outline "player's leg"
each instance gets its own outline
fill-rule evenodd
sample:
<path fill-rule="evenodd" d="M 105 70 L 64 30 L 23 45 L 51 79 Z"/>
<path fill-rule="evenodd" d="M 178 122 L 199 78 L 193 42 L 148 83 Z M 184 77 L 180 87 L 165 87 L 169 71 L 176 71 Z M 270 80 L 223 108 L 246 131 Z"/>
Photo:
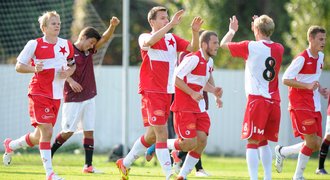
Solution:
<path fill-rule="evenodd" d="M 258 146 L 259 142 L 255 140 L 251 139 L 249 139 L 247 144 L 246 147 L 246 160 L 248 168 L 249 175 L 251 180 L 257 180 L 258 178 L 258 169 L 259 163 L 258 150 Z"/>
<path fill-rule="evenodd" d="M 268 143 L 268 140 L 276 142 L 278 141 L 278 136 L 281 116 L 280 103 L 277 101 L 270 101 L 269 100 L 265 101 L 266 105 L 264 106 L 266 111 L 267 109 L 269 113 L 268 117 L 265 117 L 264 132 L 263 138 L 259 140 L 258 148 L 260 159 L 262 163 L 264 171 L 264 180 L 271 180 L 272 178 L 272 152 L 270 147 Z"/>
<path fill-rule="evenodd" d="M 172 175 L 171 166 L 171 160 L 169 151 L 167 145 L 167 135 L 168 137 L 167 125 L 157 125 L 153 127 L 156 137 L 155 150 L 157 157 L 158 161 L 159 161 L 164 173 L 165 173 L 167 179 Z"/>
<path fill-rule="evenodd" d="M 310 158 L 310 157 L 314 151 L 318 150 L 320 146 L 321 138 L 319 137 L 314 133 L 315 134 L 304 135 L 305 143 L 307 144 L 303 145 L 303 146 L 300 152 L 299 151 L 298 159 L 294 176 L 293 175 L 293 179 L 298 179 L 303 177 L 304 170 Z"/>
<path fill-rule="evenodd" d="M 316 170 L 316 174 L 328 174 L 324 167 L 324 163 L 326 159 L 327 156 L 330 143 L 330 116 L 327 116 L 327 120 L 326 127 L 325 136 L 322 143 L 319 154 L 319 161 L 318 168 Z"/>
<path fill-rule="evenodd" d="M 258 146 L 259 156 L 260 154 L 260 159 L 262 163 L 264 170 L 264 180 L 271 180 L 272 168 L 272 152 L 267 140 L 264 140 L 260 142 Z"/>
<path fill-rule="evenodd" d="M 59 148 L 73 135 L 77 128 L 78 123 L 81 121 L 82 114 L 83 108 L 83 102 L 67 102 L 62 104 L 62 112 L 61 127 L 62 129 L 60 133 L 58 133 L 53 144 L 52 143 L 51 154 L 52 157 Z"/>
<path fill-rule="evenodd" d="M 197 139 L 197 144 L 194 149 L 193 149 L 190 151 L 188 153 L 180 171 L 179 175 L 177 176 L 182 177 L 185 179 L 197 163 L 199 160 L 201 156 L 201 154 L 206 146 L 207 142 L 207 135 L 206 133 L 201 131 L 197 131 L 197 136 L 196 141 Z"/>
<path fill-rule="evenodd" d="M 3 164 L 7 166 L 8 164 L 9 166 L 12 160 L 12 156 L 15 150 L 26 147 L 32 147 L 37 144 L 39 144 L 40 133 L 37 128 L 36 130 L 32 133 L 28 133 L 25 135 L 24 135 L 17 139 L 13 140 L 9 138 L 6 138 L 3 143 L 5 151 L 5 152 L 3 155 Z"/>

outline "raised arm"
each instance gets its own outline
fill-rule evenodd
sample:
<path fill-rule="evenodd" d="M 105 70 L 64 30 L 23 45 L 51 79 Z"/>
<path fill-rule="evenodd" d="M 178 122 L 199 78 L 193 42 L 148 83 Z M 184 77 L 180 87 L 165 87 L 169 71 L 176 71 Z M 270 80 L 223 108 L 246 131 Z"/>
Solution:
<path fill-rule="evenodd" d="M 166 33 L 181 22 L 181 19 L 184 12 L 184 10 L 179 10 L 179 11 L 175 13 L 170 22 L 164 26 L 164 27 L 157 31 L 152 34 L 149 39 L 144 42 L 143 47 L 149 47 L 153 45 L 157 42 L 162 38 L 163 38 Z"/>
<path fill-rule="evenodd" d="M 98 49 L 102 47 L 112 36 L 115 30 L 115 29 L 120 22 L 120 20 L 116 17 L 113 16 L 110 21 L 110 24 L 108 28 L 103 34 L 100 40 L 96 43 L 95 48 L 96 49 Z"/>
<path fill-rule="evenodd" d="M 239 25 L 238 26 L 238 21 L 236 17 L 237 16 L 233 16 L 230 20 L 229 29 L 225 36 L 223 37 L 220 43 L 220 47 L 223 49 L 228 49 L 228 43 L 231 42 L 234 36 L 238 29 Z"/>
<path fill-rule="evenodd" d="M 192 39 L 189 45 L 188 45 L 186 50 L 192 52 L 197 51 L 199 48 L 199 32 L 201 28 L 201 26 L 203 23 L 204 22 L 201 17 L 195 17 L 192 22 L 191 24 L 192 30 Z"/>

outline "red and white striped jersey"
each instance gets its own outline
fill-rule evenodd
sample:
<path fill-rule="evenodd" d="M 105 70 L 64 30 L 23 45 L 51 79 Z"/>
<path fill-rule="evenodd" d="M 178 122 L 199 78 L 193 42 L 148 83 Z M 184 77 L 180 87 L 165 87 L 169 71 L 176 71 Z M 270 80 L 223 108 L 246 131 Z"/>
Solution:
<path fill-rule="evenodd" d="M 211 58 L 205 60 L 202 50 L 200 49 L 199 51 L 186 55 L 182 61 L 176 69 L 174 75 L 179 78 L 185 81 L 190 88 L 199 93 L 203 94 L 203 89 L 208 81 L 213 70 L 213 59 Z M 176 87 L 175 90 L 174 100 L 170 110 L 174 111 L 196 112 L 194 113 L 206 112 L 205 108 L 206 106 L 204 98 L 198 102 L 197 102 L 189 95 L 180 89 Z"/>
<path fill-rule="evenodd" d="M 44 66 L 43 67 L 43 71 L 34 74 L 30 83 L 29 88 L 29 94 L 34 95 L 39 95 L 47 97 L 53 99 L 59 99 L 63 98 L 63 92 L 65 79 L 60 79 L 59 74 L 62 68 L 67 68 L 67 59 L 72 59 L 74 54 L 72 45 L 70 41 L 58 37 L 56 44 L 51 44 L 46 41 L 44 37 L 33 40 L 30 40 L 25 46 L 17 58 L 17 61 L 23 64 L 29 65 L 30 63 L 33 65 L 42 62 Z"/>
<path fill-rule="evenodd" d="M 179 37 L 174 34 L 170 33 L 165 34 L 165 36 L 151 47 L 143 47 L 144 42 L 149 39 L 152 34 L 148 33 L 140 34 L 139 40 L 139 44 L 141 49 L 141 54 L 143 61 L 140 70 L 140 74 L 139 93 L 142 93 L 144 91 L 162 93 L 174 93 L 174 86 L 173 75 L 174 71 L 177 61 L 177 52 L 185 51 L 189 43 L 189 42 Z"/>
<path fill-rule="evenodd" d="M 278 75 L 281 66 L 284 49 L 281 44 L 270 41 L 261 40 L 259 41 L 251 41 L 233 42 L 227 43 L 232 56 L 237 57 L 243 58 L 246 60 L 245 75 L 245 88 L 246 96 L 251 95 L 257 95 L 276 100 L 280 101 Z"/>
<path fill-rule="evenodd" d="M 306 49 L 293 60 L 290 65 L 286 70 L 283 76 L 283 79 L 294 79 L 300 82 L 307 83 L 311 83 L 315 81 L 319 81 L 322 71 L 324 58 L 324 54 L 321 52 L 318 53 L 318 57 L 316 58 L 313 57 L 309 49 Z M 320 95 L 318 89 L 314 90 L 301 89 L 289 87 L 289 109 L 314 111 L 316 112 L 321 110 Z"/>

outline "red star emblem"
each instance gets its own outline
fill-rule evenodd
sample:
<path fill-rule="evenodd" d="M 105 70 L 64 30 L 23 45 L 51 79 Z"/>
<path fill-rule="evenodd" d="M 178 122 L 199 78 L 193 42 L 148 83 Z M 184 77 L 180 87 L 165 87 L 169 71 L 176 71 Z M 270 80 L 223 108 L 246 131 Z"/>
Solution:
<path fill-rule="evenodd" d="M 169 45 L 172 45 L 173 48 L 175 43 L 172 39 L 172 37 L 169 41 L 168 39 Z"/>
<path fill-rule="evenodd" d="M 65 50 L 65 47 L 60 47 L 60 51 L 59 52 L 63 53 L 63 55 L 68 52 Z"/>

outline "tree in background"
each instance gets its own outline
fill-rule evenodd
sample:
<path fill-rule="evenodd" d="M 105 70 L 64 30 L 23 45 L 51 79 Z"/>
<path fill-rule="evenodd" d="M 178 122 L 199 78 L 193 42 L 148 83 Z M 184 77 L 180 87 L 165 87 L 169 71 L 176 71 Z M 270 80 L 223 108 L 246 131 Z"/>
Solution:
<path fill-rule="evenodd" d="M 286 9 L 289 15 L 292 19 L 290 23 L 290 33 L 285 33 L 285 42 L 288 47 L 291 48 L 292 54 L 294 56 L 301 52 L 303 50 L 308 47 L 307 35 L 307 31 L 310 25 L 318 25 L 322 26 L 327 30 L 329 35 L 330 29 L 330 4 L 328 0 L 290 0 L 290 2 L 286 5 Z M 324 50 L 325 56 L 330 55 L 330 49 L 329 38 L 327 38 L 327 42 Z M 329 69 L 330 59 L 325 57 L 325 64 L 324 69 Z"/>

